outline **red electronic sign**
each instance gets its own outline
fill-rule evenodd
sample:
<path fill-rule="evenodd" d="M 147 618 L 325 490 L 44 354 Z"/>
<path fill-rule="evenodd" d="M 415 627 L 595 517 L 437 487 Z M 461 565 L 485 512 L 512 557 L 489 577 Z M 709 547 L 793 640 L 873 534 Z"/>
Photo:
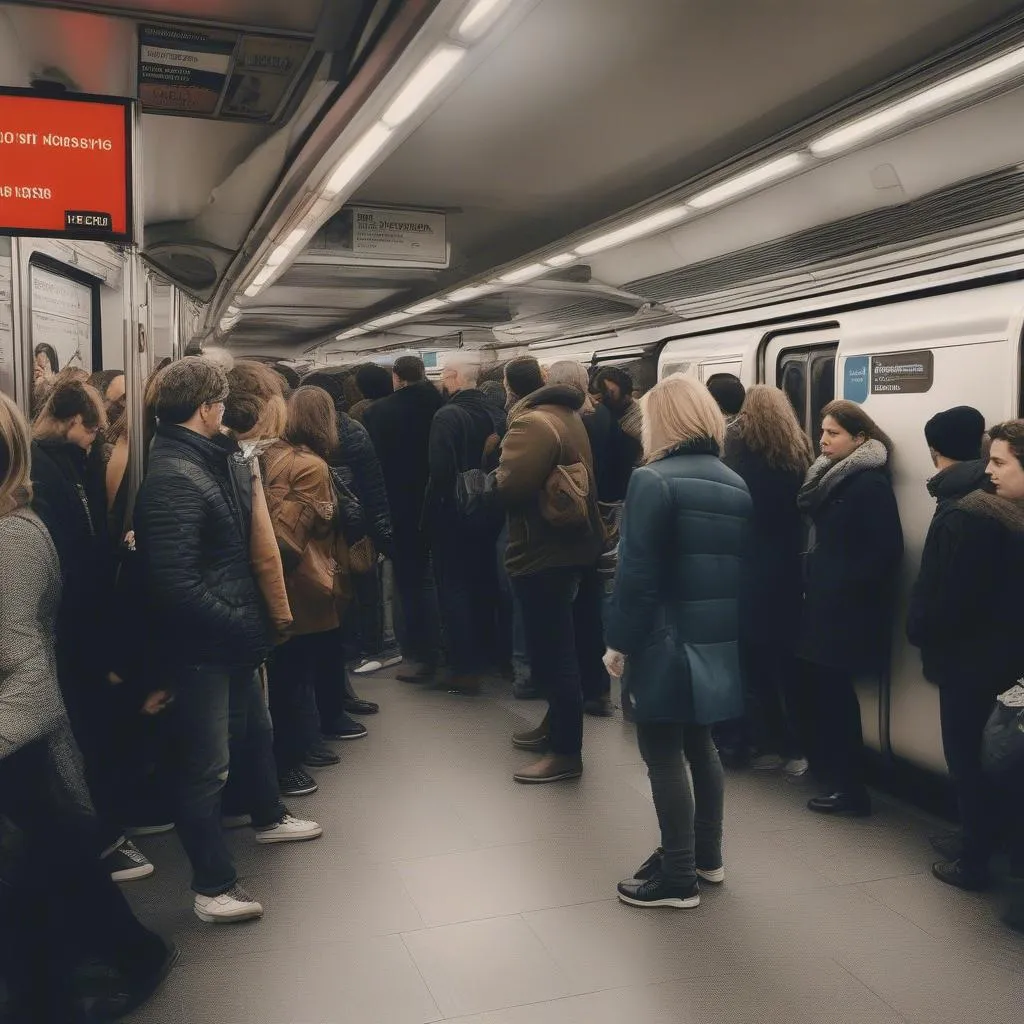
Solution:
<path fill-rule="evenodd" d="M 130 100 L 101 97 L 50 97 L 28 90 L 0 90 L 0 234 L 46 236 L 130 243 L 133 239 L 130 134 Z"/>

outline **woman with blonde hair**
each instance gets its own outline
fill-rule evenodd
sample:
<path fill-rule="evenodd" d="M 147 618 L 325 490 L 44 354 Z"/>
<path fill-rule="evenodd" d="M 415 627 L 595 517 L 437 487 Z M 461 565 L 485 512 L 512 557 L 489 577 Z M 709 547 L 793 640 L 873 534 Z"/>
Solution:
<path fill-rule="evenodd" d="M 121 972 L 124 989 L 116 1005 L 97 1007 L 97 1018 L 119 1017 L 145 1002 L 173 964 L 177 952 L 139 924 L 99 859 L 101 844 L 57 678 L 55 623 L 61 596 L 61 575 L 57 552 L 44 524 L 31 509 L 30 444 L 27 425 L 18 409 L 6 396 L 0 395 L 0 816 L 10 819 L 25 837 L 23 868 L 0 889 L 0 907 L 11 1020 L 80 1020 L 74 987 L 76 961 L 80 955 L 97 954 Z"/>
<path fill-rule="evenodd" d="M 812 459 L 812 445 L 797 420 L 786 394 L 777 388 L 761 384 L 749 388 L 740 411 L 727 434 L 724 462 L 745 480 L 753 503 L 751 542 L 740 603 L 740 650 L 748 696 L 741 756 L 752 755 L 751 766 L 756 770 L 784 769 L 790 775 L 801 775 L 809 768 L 805 755 L 805 704 L 794 683 L 798 675 L 795 651 L 802 595 L 800 558 L 803 547 L 803 528 L 796 498 Z"/>
<path fill-rule="evenodd" d="M 719 455 L 726 431 L 723 416 L 707 389 L 694 378 L 675 374 L 656 385 L 643 400 L 644 464 L 633 473 L 625 502 L 617 576 L 606 620 L 607 667 L 620 678 L 629 658 L 629 682 L 640 752 L 646 764 L 661 831 L 661 846 L 630 879 L 618 884 L 619 899 L 636 906 L 689 908 L 700 904 L 699 878 L 714 884 L 725 880 L 721 848 L 725 777 L 711 733 L 711 724 L 738 717 L 743 708 L 738 651 L 738 600 L 751 501 L 743 480 L 723 464 Z"/>

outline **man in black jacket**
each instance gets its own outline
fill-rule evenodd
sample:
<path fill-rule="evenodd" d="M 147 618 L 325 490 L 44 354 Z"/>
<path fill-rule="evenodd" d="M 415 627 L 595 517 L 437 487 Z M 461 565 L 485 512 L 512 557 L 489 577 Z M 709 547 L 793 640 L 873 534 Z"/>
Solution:
<path fill-rule="evenodd" d="M 427 380 L 422 360 L 414 356 L 403 356 L 396 360 L 393 369 L 394 393 L 375 402 L 366 410 L 364 425 L 369 433 L 379 460 L 391 513 L 393 535 L 394 573 L 403 612 L 405 631 L 403 636 L 404 652 L 420 664 L 421 670 L 405 679 L 428 681 L 434 677 L 440 658 L 441 643 L 439 614 L 436 590 L 430 564 L 429 542 L 423 528 L 425 496 L 430 473 L 429 440 L 432 421 L 443 402 L 438 390 Z"/>
<path fill-rule="evenodd" d="M 441 378 L 452 399 L 433 416 L 428 447 L 430 475 L 426 498 L 426 521 L 431 541 L 451 673 L 450 690 L 468 695 L 477 694 L 488 657 L 488 642 L 494 633 L 494 615 L 497 605 L 497 578 L 493 550 L 498 536 L 478 534 L 468 527 L 455 505 L 456 484 L 459 474 L 471 469 L 480 469 L 495 451 L 504 429 L 504 413 L 494 407 L 477 387 L 479 366 L 462 358 L 448 363 Z"/>
<path fill-rule="evenodd" d="M 229 768 L 240 777 L 258 841 L 266 843 L 316 838 L 322 831 L 316 823 L 295 820 L 281 803 L 272 746 L 272 728 L 256 672 L 270 650 L 268 617 L 250 566 L 251 478 L 234 441 L 220 432 L 228 386 L 224 370 L 205 359 L 191 356 L 169 366 L 161 378 L 155 406 L 159 424 L 135 510 L 135 527 L 147 598 L 151 676 L 161 683 L 146 705 L 151 712 L 169 704 L 178 792 L 176 824 L 193 869 L 194 911 L 204 922 L 231 922 L 260 917 L 263 907 L 237 885 L 237 873 L 222 833 L 221 799 Z"/>
<path fill-rule="evenodd" d="M 941 881 L 966 889 L 982 889 L 988 884 L 989 861 L 996 840 L 997 802 L 994 788 L 981 769 L 981 737 L 996 696 L 1010 687 L 1024 670 L 1024 649 L 1019 630 L 1019 582 L 1024 571 L 1024 515 L 1020 503 L 1024 495 L 1000 485 L 995 496 L 983 487 L 985 463 L 979 459 L 984 423 L 978 411 L 962 407 L 939 414 L 926 425 L 926 437 L 939 473 L 928 484 L 939 503 L 925 542 L 920 572 L 910 603 L 907 626 L 908 639 L 921 649 L 925 676 L 939 687 L 941 729 L 945 756 L 957 793 L 963 836 L 959 850 L 942 850 L 959 855 L 933 865 L 933 872 Z M 993 460 L 988 469 L 998 483 L 993 467 L 1001 445 L 1003 455 L 1013 455 L 1008 436 L 1024 451 L 1024 432 L 1017 421 L 993 429 Z"/>

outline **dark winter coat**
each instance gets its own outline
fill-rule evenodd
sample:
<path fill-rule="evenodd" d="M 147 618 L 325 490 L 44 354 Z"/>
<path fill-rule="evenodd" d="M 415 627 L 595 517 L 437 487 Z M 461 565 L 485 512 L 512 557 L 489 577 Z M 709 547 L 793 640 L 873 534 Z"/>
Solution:
<path fill-rule="evenodd" d="M 84 683 L 93 683 L 106 672 L 105 657 L 104 617 L 112 595 L 112 564 L 104 533 L 98 532 L 87 492 L 87 453 L 78 446 L 62 439 L 43 439 L 32 442 L 33 508 L 50 533 L 59 557 L 63 582 L 63 595 L 57 622 L 58 657 L 61 670 L 61 683 L 66 699 L 73 703 L 72 690 Z M 104 508 L 99 519 L 102 525 Z"/>
<path fill-rule="evenodd" d="M 607 645 L 629 658 L 629 686 L 638 722 L 662 721 L 709 724 L 742 715 L 742 688 L 738 651 L 738 609 L 744 553 L 747 545 L 752 503 L 743 480 L 719 460 L 716 442 L 705 440 L 686 445 L 633 473 L 626 499 L 614 591 L 606 617 Z"/>
<path fill-rule="evenodd" d="M 726 434 L 725 464 L 740 476 L 747 485 L 753 505 L 749 555 L 744 564 L 744 577 L 740 603 L 740 633 L 742 642 L 791 650 L 796 644 L 802 597 L 801 555 L 804 549 L 804 526 L 796 501 L 804 476 L 803 472 L 772 467 L 761 453 L 752 451 L 735 430 Z"/>
<path fill-rule="evenodd" d="M 429 462 L 429 438 L 434 415 L 443 406 L 443 399 L 431 382 L 424 381 L 401 388 L 391 395 L 376 401 L 365 413 L 365 426 L 370 436 L 379 461 L 390 507 L 393 529 L 399 544 L 407 544 L 419 534 L 430 471 Z"/>
<path fill-rule="evenodd" d="M 497 434 L 500 439 L 504 432 L 504 416 L 477 388 L 458 391 L 435 415 L 431 427 L 429 441 L 429 461 L 430 475 L 426 500 L 427 521 L 433 528 L 443 523 L 450 525 L 454 514 L 455 485 L 458 474 L 470 469 L 478 469 L 483 466 L 488 439 Z"/>
<path fill-rule="evenodd" d="M 940 508 L 930 529 L 908 616 L 907 632 L 910 642 L 921 648 L 925 677 L 941 686 L 981 687 L 993 697 L 1024 675 L 1024 632 L 1021 628 L 1021 582 L 1024 578 L 1024 506 L 978 490 L 959 501 Z"/>
<path fill-rule="evenodd" d="M 889 653 L 895 581 L 903 550 L 903 536 L 897 504 L 883 459 L 882 465 L 870 465 L 847 474 L 810 513 L 813 526 L 811 550 L 806 554 L 803 613 L 797 654 L 807 662 L 849 672 L 882 672 Z M 859 449 L 847 459 L 858 459 Z M 809 472 L 814 473 L 821 460 Z"/>
<path fill-rule="evenodd" d="M 393 540 L 391 512 L 381 465 L 370 436 L 366 428 L 343 412 L 338 412 L 338 420 L 340 449 L 335 464 L 350 471 L 353 491 L 363 507 L 371 537 L 378 549 L 390 555 Z"/>
<path fill-rule="evenodd" d="M 151 453 L 148 472 L 139 492 L 135 512 L 135 529 L 148 603 L 150 650 L 154 665 L 179 666 L 213 665 L 243 667 L 260 665 L 271 647 L 270 626 L 250 563 L 251 471 L 242 459 L 236 443 L 223 435 L 210 440 L 182 426 L 159 426 Z"/>
<path fill-rule="evenodd" d="M 578 388 L 568 385 L 552 385 L 541 389 L 519 402 L 512 411 L 497 473 L 498 495 L 508 512 L 509 540 L 506 556 L 506 566 L 510 576 L 525 576 L 555 568 L 593 567 L 603 549 L 604 533 L 597 506 L 596 488 L 588 436 L 578 411 L 583 403 L 583 394 Z M 569 466 L 581 462 L 588 468 L 590 489 L 589 525 L 573 530 L 552 526 L 541 514 L 540 495 L 553 470 L 559 466 Z"/>
<path fill-rule="evenodd" d="M 602 406 L 608 414 L 609 420 L 608 436 L 601 478 L 599 484 L 601 501 L 610 502 L 621 501 L 625 498 L 633 471 L 639 464 L 642 458 L 642 444 L 636 436 L 623 429 L 620 419 L 616 418 L 606 407 Z"/>

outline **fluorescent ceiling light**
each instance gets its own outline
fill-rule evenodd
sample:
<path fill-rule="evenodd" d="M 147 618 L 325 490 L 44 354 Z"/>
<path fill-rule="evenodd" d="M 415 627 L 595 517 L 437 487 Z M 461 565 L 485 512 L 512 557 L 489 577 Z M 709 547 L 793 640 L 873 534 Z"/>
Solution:
<path fill-rule="evenodd" d="M 382 124 L 377 124 L 370 128 L 339 162 L 322 190 L 323 197 L 332 198 L 337 196 L 343 189 L 354 181 L 359 174 L 378 154 L 390 138 L 392 131 Z"/>
<path fill-rule="evenodd" d="M 420 315 L 430 313 L 445 307 L 449 303 L 444 299 L 430 299 L 407 308 L 406 312 L 411 315 Z"/>
<path fill-rule="evenodd" d="M 248 286 L 244 291 L 245 296 L 252 298 L 259 294 L 261 290 L 261 286 L 259 286 L 254 283 Z"/>
<path fill-rule="evenodd" d="M 336 340 L 345 340 L 368 333 L 366 329 L 362 327 L 354 327 L 336 335 Z"/>
<path fill-rule="evenodd" d="M 534 263 L 502 275 L 497 280 L 505 284 L 517 284 L 526 282 L 539 277 L 548 272 L 549 268 L 542 263 Z"/>
<path fill-rule="evenodd" d="M 691 206 L 698 208 L 710 207 L 729 200 L 766 184 L 788 176 L 801 168 L 807 159 L 801 153 L 793 153 L 769 161 L 750 170 L 737 175 L 693 197 L 688 201 Z"/>
<path fill-rule="evenodd" d="M 301 243 L 306 236 L 306 230 L 299 228 L 289 233 L 285 240 L 274 249 L 266 260 L 266 266 L 277 266 L 284 262 Z"/>
<path fill-rule="evenodd" d="M 410 117 L 440 85 L 454 69 L 467 53 L 466 49 L 450 45 L 442 45 L 419 66 L 386 110 L 381 119 L 382 124 L 390 128 L 397 127 Z"/>
<path fill-rule="evenodd" d="M 377 329 L 395 324 L 410 319 L 412 314 L 406 311 L 400 311 L 377 318 L 366 325 L 368 328 Z"/>
<path fill-rule="evenodd" d="M 810 144 L 810 151 L 817 156 L 826 156 L 845 150 L 912 118 L 929 112 L 997 82 L 1024 72 L 1024 47 L 1020 47 L 1000 57 L 923 90 L 877 112 L 855 120 L 848 124 L 822 136 Z"/>
<path fill-rule="evenodd" d="M 685 206 L 680 205 L 662 211 L 592 239 L 577 246 L 576 251 L 581 255 L 592 255 L 669 227 L 686 216 L 688 211 Z"/>
<path fill-rule="evenodd" d="M 468 42 L 475 41 L 483 36 L 495 22 L 509 2 L 509 0 L 476 0 L 458 26 L 457 35 L 462 39 Z"/>
<path fill-rule="evenodd" d="M 237 306 L 233 305 L 229 305 L 226 310 L 226 314 L 225 318 L 231 318 L 238 317 L 241 311 Z"/>
<path fill-rule="evenodd" d="M 577 260 L 576 253 L 564 253 L 545 260 L 544 262 L 548 267 L 558 268 L 569 265 Z"/>
<path fill-rule="evenodd" d="M 458 289 L 449 294 L 448 298 L 450 302 L 464 302 L 485 295 L 490 294 L 498 289 L 493 285 L 481 284 L 482 285 L 469 286 Z"/>

